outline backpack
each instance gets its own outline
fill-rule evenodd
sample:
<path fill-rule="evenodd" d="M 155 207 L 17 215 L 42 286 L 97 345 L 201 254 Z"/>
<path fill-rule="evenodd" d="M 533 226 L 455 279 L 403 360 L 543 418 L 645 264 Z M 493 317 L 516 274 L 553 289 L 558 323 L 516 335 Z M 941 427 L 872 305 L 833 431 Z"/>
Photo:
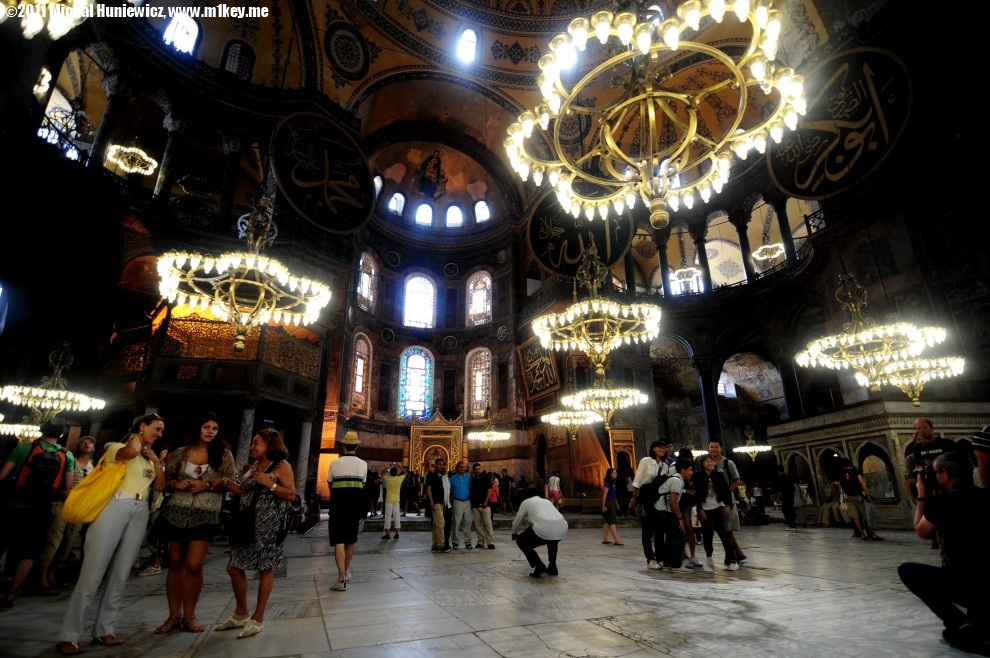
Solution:
<path fill-rule="evenodd" d="M 660 498 L 659 489 L 669 478 L 672 467 L 662 464 L 660 470 L 653 480 L 642 485 L 638 491 L 638 502 L 643 505 L 644 509 L 653 509 Z"/>
<path fill-rule="evenodd" d="M 14 492 L 14 498 L 19 502 L 28 504 L 45 503 L 53 502 L 59 499 L 67 460 L 65 447 L 60 446 L 54 451 L 45 450 L 40 444 L 40 439 L 35 439 L 32 449 L 17 475 Z"/>

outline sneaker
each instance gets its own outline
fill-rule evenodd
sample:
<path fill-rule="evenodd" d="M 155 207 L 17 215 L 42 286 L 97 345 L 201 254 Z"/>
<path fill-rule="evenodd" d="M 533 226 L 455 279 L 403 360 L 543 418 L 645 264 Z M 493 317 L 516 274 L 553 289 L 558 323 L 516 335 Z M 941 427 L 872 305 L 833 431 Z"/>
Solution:
<path fill-rule="evenodd" d="M 488 549 L 493 550 L 496 548 L 495 544 L 489 544 L 487 547 Z"/>
<path fill-rule="evenodd" d="M 697 557 L 693 557 L 691 558 L 690 558 L 688 566 L 695 567 L 701 567 L 705 566 Z"/>
<path fill-rule="evenodd" d="M 242 631 L 238 634 L 237 638 L 245 638 L 253 636 L 263 631 L 263 624 L 252 619 L 248 619 L 244 626 Z"/>
<path fill-rule="evenodd" d="M 708 572 L 709 573 L 714 571 L 714 562 L 712 556 L 707 556 L 705 562 L 701 566 L 704 572 Z"/>
<path fill-rule="evenodd" d="M 136 575 L 139 576 L 154 576 L 162 574 L 162 568 L 159 566 L 150 565 L 139 571 Z"/>
<path fill-rule="evenodd" d="M 683 565 L 675 568 L 668 568 L 666 572 L 670 573 L 685 574 L 694 573 L 693 569 L 687 566 Z"/>
<path fill-rule="evenodd" d="M 449 546 L 443 546 L 438 549 L 437 548 L 437 552 L 442 553 L 446 553 L 451 551 L 451 547 Z"/>
<path fill-rule="evenodd" d="M 394 533 L 394 539 L 398 540 L 399 538 L 399 533 L 398 531 Z"/>
<path fill-rule="evenodd" d="M 468 543 L 465 544 L 465 549 L 467 549 L 469 550 L 473 548 L 472 544 Z"/>
<path fill-rule="evenodd" d="M 547 569 L 546 573 L 551 576 L 557 576 L 559 572 L 555 564 L 552 564 L 547 567 Z"/>
<path fill-rule="evenodd" d="M 661 568 L 660 564 L 655 560 L 649 560 L 648 565 L 648 569 L 655 570 L 660 570 Z"/>
<path fill-rule="evenodd" d="M 455 542 L 451 544 L 451 548 L 454 550 L 456 550 L 459 548 L 459 544 Z"/>
<path fill-rule="evenodd" d="M 485 548 L 485 547 L 484 543 L 479 541 L 479 542 L 476 543 L 475 548 L 481 549 Z"/>
<path fill-rule="evenodd" d="M 787 532 L 797 532 L 797 530 L 796 528 L 786 527 L 785 530 Z"/>
<path fill-rule="evenodd" d="M 237 628 L 243 628 L 250 616 L 245 614 L 242 618 L 235 614 L 231 614 L 229 618 L 214 628 L 216 629 L 214 630 L 221 631 Z"/>
<path fill-rule="evenodd" d="M 735 571 L 739 569 L 740 567 L 738 562 L 731 562 L 726 566 L 727 570 L 731 571 Z"/>
<path fill-rule="evenodd" d="M 388 540 L 391 539 L 391 535 L 387 533 L 380 537 L 380 539 L 384 540 Z"/>

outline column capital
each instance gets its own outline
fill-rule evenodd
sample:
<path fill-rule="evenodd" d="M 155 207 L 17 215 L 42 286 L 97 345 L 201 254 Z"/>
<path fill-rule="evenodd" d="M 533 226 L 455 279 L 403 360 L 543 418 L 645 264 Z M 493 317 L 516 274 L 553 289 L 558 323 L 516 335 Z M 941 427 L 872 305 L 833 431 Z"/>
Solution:
<path fill-rule="evenodd" d="M 130 98 L 133 94 L 132 88 L 122 78 L 120 71 L 115 71 L 106 75 L 102 81 L 102 86 L 109 96 L 126 100 Z"/>
<path fill-rule="evenodd" d="M 188 122 L 183 118 L 175 114 L 170 112 L 165 117 L 163 121 L 163 127 L 170 133 L 185 133 L 188 128 Z"/>

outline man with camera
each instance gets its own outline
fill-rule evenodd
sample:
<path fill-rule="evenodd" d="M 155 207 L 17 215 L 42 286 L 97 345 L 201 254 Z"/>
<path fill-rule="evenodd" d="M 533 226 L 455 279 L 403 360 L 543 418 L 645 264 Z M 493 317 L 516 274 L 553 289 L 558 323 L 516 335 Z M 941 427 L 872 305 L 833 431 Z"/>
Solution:
<path fill-rule="evenodd" d="M 990 490 L 975 487 L 971 484 L 973 467 L 966 454 L 961 452 L 946 452 L 935 458 L 933 466 L 934 488 L 930 488 L 926 478 L 919 478 L 914 524 L 917 536 L 923 539 L 931 538 L 936 532 L 943 538 L 945 558 L 942 567 L 910 562 L 901 564 L 897 571 L 904 585 L 925 603 L 944 623 L 943 637 L 950 645 L 965 651 L 987 654 L 990 649 L 985 621 L 990 618 L 990 598 L 987 594 L 990 583 L 990 570 L 986 569 L 985 553 L 987 546 L 984 520 L 990 507 Z"/>

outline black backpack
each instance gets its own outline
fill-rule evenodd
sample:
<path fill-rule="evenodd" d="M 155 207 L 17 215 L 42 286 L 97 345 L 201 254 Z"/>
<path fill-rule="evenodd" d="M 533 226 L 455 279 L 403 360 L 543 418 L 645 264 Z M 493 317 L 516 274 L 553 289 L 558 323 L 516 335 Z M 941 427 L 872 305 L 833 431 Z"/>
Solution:
<path fill-rule="evenodd" d="M 32 449 L 17 475 L 13 496 L 16 501 L 27 504 L 49 503 L 57 501 L 60 497 L 67 459 L 65 448 L 60 446 L 54 451 L 45 450 L 39 443 L 40 439 L 35 441 Z"/>
<path fill-rule="evenodd" d="M 669 478 L 670 467 L 664 464 L 659 468 L 661 469 L 652 481 L 642 484 L 639 489 L 637 499 L 639 503 L 643 505 L 644 509 L 650 509 L 654 508 L 660 496 L 659 489 Z"/>

